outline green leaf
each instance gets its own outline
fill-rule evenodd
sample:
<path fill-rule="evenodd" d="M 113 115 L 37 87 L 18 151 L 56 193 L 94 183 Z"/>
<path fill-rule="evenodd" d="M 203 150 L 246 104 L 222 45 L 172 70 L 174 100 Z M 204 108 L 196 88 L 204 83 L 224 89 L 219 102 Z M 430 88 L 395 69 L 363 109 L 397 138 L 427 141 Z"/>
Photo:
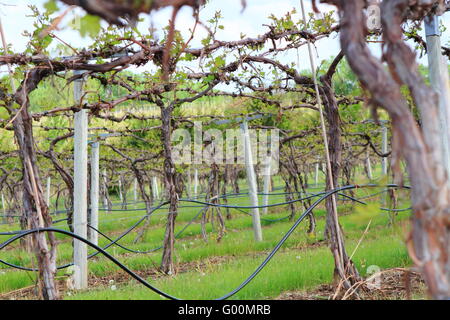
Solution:
<path fill-rule="evenodd" d="M 225 66 L 225 59 L 222 57 L 216 57 L 214 63 L 215 61 L 215 66 L 219 68 L 221 68 Z"/>
<path fill-rule="evenodd" d="M 44 5 L 44 7 L 49 15 L 55 13 L 53 12 L 59 11 L 59 8 L 55 0 L 48 0 Z"/>
<path fill-rule="evenodd" d="M 91 15 L 85 15 L 84 17 L 80 19 L 80 35 L 83 37 L 90 36 L 91 38 L 95 38 L 99 33 L 101 30 L 101 21 L 99 17 Z"/>

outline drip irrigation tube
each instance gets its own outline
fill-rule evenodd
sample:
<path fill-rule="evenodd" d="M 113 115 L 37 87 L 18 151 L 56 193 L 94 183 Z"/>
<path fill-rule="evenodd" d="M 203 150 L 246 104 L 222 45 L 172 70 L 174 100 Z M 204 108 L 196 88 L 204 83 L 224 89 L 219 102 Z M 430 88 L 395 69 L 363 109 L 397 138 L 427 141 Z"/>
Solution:
<path fill-rule="evenodd" d="M 271 260 L 278 251 L 308 214 L 314 209 L 323 201 L 329 197 L 341 191 L 352 190 L 352 189 L 378 187 L 375 185 L 370 184 L 365 186 L 352 185 L 341 187 L 327 192 L 314 202 L 296 221 L 274 248 L 252 274 L 245 279 L 238 287 L 226 294 L 214 300 L 225 300 L 233 296 L 243 289 L 247 285 L 258 275 Z M 79 236 L 68 231 L 54 228 L 39 228 L 41 229 L 36 229 L 25 231 L 0 244 L 0 251 L 16 241 L 24 237 L 35 233 L 46 232 L 51 232 L 63 234 L 83 242 L 96 250 L 107 258 L 127 273 L 133 278 L 149 289 L 166 298 L 174 300 L 180 300 L 180 299 L 169 294 L 154 286 L 142 278 L 131 270 L 102 248 Z M 387 185 L 387 188 L 400 188 L 400 186 L 390 184 L 392 185 Z M 410 187 L 404 186 L 401 188 L 410 189 Z"/>

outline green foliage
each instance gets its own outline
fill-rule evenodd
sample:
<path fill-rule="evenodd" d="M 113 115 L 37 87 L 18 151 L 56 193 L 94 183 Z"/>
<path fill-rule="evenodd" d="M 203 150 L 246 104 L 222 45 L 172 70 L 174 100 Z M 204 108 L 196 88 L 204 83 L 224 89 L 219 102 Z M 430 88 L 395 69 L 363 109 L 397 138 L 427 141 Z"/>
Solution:
<path fill-rule="evenodd" d="M 52 14 L 58 11 L 59 9 L 59 7 L 56 1 L 57 0 L 48 0 L 44 5 L 44 7 L 46 10 L 48 14 Z"/>
<path fill-rule="evenodd" d="M 53 43 L 53 38 L 48 34 L 44 31 L 48 30 L 52 23 L 52 20 L 48 12 L 41 13 L 36 6 L 30 4 L 29 8 L 31 9 L 32 13 L 30 16 L 35 18 L 35 22 L 33 24 L 34 29 L 32 32 L 26 31 L 24 32 L 24 36 L 28 36 L 29 40 L 26 51 L 24 52 L 31 54 L 48 54 L 48 47 Z"/>
<path fill-rule="evenodd" d="M 292 10 L 286 13 L 283 17 L 279 18 L 272 14 L 268 17 L 272 22 L 271 26 L 273 30 L 278 32 L 291 31 L 306 31 L 318 33 L 323 33 L 330 29 L 336 22 L 335 17 L 334 19 L 335 12 L 331 11 L 323 13 L 322 17 L 317 17 L 314 13 L 310 13 L 308 21 L 303 21 L 303 19 L 298 20 L 294 20 L 293 17 L 298 11 L 294 8 Z M 299 35 L 293 35 L 288 37 L 289 41 L 293 41 L 299 38 Z"/>
<path fill-rule="evenodd" d="M 101 21 L 99 17 L 86 14 L 88 15 L 86 15 L 80 19 L 80 26 L 79 30 L 82 37 L 90 36 L 91 38 L 95 38 L 99 33 L 101 29 Z"/>

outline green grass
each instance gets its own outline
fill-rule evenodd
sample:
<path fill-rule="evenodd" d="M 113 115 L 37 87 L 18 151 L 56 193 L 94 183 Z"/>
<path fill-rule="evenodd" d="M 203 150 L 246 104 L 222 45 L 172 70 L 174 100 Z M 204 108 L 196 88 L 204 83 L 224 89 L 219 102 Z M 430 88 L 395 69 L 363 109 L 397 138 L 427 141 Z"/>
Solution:
<path fill-rule="evenodd" d="M 176 243 L 175 258 L 176 263 L 192 263 L 202 266 L 207 266 L 205 270 L 195 271 L 179 274 L 175 277 L 158 280 L 157 284 L 185 298 L 216 298 L 243 280 L 278 242 L 291 226 L 293 222 L 285 221 L 275 223 L 263 222 L 264 241 L 257 243 L 253 240 L 251 217 L 232 210 L 234 219 L 226 221 L 227 232 L 220 243 L 215 242 L 216 232 L 208 223 L 207 228 L 209 240 L 205 243 L 201 236 L 201 226 L 197 223 L 191 225 Z M 303 289 L 330 281 L 332 273 L 332 259 L 329 250 L 323 245 L 311 250 L 308 245 L 323 239 L 325 209 L 321 205 L 314 211 L 318 220 L 316 237 L 310 237 L 306 235 L 307 222 L 305 221 L 284 245 L 282 250 L 269 265 L 271 271 L 274 264 L 281 270 L 265 276 L 271 281 L 265 282 L 261 274 L 243 293 L 235 297 L 245 299 L 256 299 L 272 297 L 286 290 Z M 389 220 L 388 214 L 379 212 L 379 199 L 374 199 L 374 203 L 367 206 L 352 206 L 347 203 L 340 207 L 340 213 L 354 213 L 340 217 L 340 221 L 345 231 L 349 252 L 371 221 L 371 228 L 355 257 L 356 264 L 363 270 L 367 265 L 376 264 L 381 267 L 403 266 L 410 263 L 404 250 L 404 244 L 401 239 L 402 229 L 387 227 Z M 137 244 L 131 244 L 138 231 L 133 231 L 119 242 L 135 250 L 148 250 L 161 245 L 164 234 L 166 216 L 160 214 L 151 218 L 151 225 L 142 242 Z M 135 223 L 145 211 L 134 211 L 126 213 L 101 213 L 100 230 L 113 238 Z M 113 247 L 107 250 L 131 269 L 137 271 L 152 269 L 159 265 L 161 253 L 143 254 L 130 254 L 118 247 Z M 0 268 L 0 294 L 33 285 L 35 281 L 35 273 Z M 132 297 L 138 299 L 154 298 L 148 291 L 139 286 L 125 286 L 118 291 L 104 290 L 83 293 L 75 297 L 94 299 L 104 297 L 116 299 Z M 120 270 L 113 263 L 103 257 L 99 256 L 89 261 L 89 273 L 98 277 L 109 277 Z M 27 266 L 33 265 L 33 255 L 20 249 L 0 251 L 0 258 L 12 263 Z M 57 236 L 61 243 L 58 247 L 58 265 L 72 260 L 72 247 L 70 238 Z M 177 231 L 195 216 L 200 208 L 182 208 L 177 219 Z M 290 214 L 288 207 L 270 209 L 266 218 L 278 218 Z M 227 257 L 227 263 L 208 266 L 209 260 L 215 257 Z M 229 198 L 229 204 L 249 205 L 248 198 Z M 356 190 L 357 197 L 375 193 L 377 189 L 363 190 Z M 279 203 L 285 201 L 284 196 L 272 196 L 269 203 Z M 14 226 L 0 226 L 0 231 L 14 230 Z M 398 216 L 397 220 L 404 220 L 409 216 L 406 212 Z M 297 204 L 297 217 L 303 210 L 302 206 Z M 100 237 L 100 246 L 109 242 Z M 408 201 L 402 201 L 402 206 L 408 206 Z M 301 270 L 297 270 L 299 264 L 304 264 Z M 1 242 L 10 237 L 0 237 Z M 186 291 L 194 296 L 186 296 Z M 57 274 L 63 276 L 64 270 Z M 390 248 L 389 242 L 395 243 Z M 196 286 L 197 282 L 203 283 Z"/>
<path fill-rule="evenodd" d="M 264 228 L 264 241 L 257 243 L 253 241 L 253 233 L 250 227 L 241 231 L 228 233 L 220 244 L 210 240 L 207 244 L 200 237 L 176 242 L 176 262 L 184 263 L 203 260 L 214 257 L 227 256 L 251 255 L 259 252 L 264 254 L 274 247 L 292 224 L 288 222 L 277 224 Z M 160 258 L 160 252 L 149 255 L 130 254 L 124 255 L 124 251 L 118 247 L 109 251 L 131 269 L 136 271 L 148 269 L 158 265 Z M 12 271 L 5 274 L 5 284 L 0 288 L 0 292 L 6 292 L 34 284 L 27 272 Z M 343 216 L 341 221 L 348 239 L 355 241 L 360 238 L 368 222 L 362 223 L 360 216 L 355 220 L 355 216 Z M 394 229 L 386 228 L 387 217 L 382 215 L 372 216 L 371 231 L 365 236 L 368 240 L 390 237 Z M 319 232 L 316 239 L 312 239 L 305 234 L 305 226 L 301 226 L 285 244 L 283 248 L 295 250 L 306 247 L 310 243 L 322 239 L 323 235 Z M 98 277 L 111 276 L 120 269 L 105 258 L 95 258 L 89 265 L 90 273 Z M 318 230 L 323 230 L 324 219 L 318 221 Z M 21 280 L 23 282 L 9 281 L 10 277 Z M 71 250 L 67 255 L 68 261 L 71 257 Z M 19 259 L 16 263 L 24 262 Z M 59 257 L 63 257 L 60 252 Z"/>
<path fill-rule="evenodd" d="M 324 283 L 332 282 L 333 261 L 328 248 L 317 248 L 319 249 L 293 250 L 278 254 L 268 265 L 249 285 L 236 295 L 232 299 L 264 299 L 276 297 L 283 291 L 292 290 L 305 290 Z M 255 270 L 263 258 L 250 256 L 235 259 L 230 263 L 208 265 L 199 272 L 190 272 L 159 280 L 147 279 L 157 287 L 170 294 L 185 299 L 215 299 L 234 289 Z M 364 242 L 359 248 L 354 258 L 355 263 L 360 271 L 364 274 L 368 266 L 375 265 L 383 268 L 407 266 L 411 263 L 403 242 L 399 236 L 390 236 L 385 238 Z M 147 299 L 160 299 L 163 298 L 140 285 L 134 283 L 122 286 L 114 291 L 109 288 L 96 289 L 66 297 L 66 299 L 96 300 L 101 299 L 128 299 L 132 300 Z M 348 243 L 350 253 L 356 245 L 356 241 Z"/>
<path fill-rule="evenodd" d="M 26 272 L 10 272 L 0 271 L 0 293 L 10 292 L 11 291 L 29 286 L 36 282 L 36 276 L 34 273 Z"/>

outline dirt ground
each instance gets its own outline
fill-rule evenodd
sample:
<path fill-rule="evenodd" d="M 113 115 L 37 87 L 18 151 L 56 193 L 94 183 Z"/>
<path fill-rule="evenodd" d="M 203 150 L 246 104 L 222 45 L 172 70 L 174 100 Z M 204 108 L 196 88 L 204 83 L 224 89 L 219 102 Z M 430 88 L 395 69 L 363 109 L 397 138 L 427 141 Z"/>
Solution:
<path fill-rule="evenodd" d="M 426 287 L 421 275 L 408 269 L 398 269 L 383 270 L 375 282 L 375 279 L 368 284 L 363 282 L 358 288 L 357 294 L 351 294 L 353 290 L 348 290 L 342 289 L 338 290 L 339 284 L 326 284 L 304 292 L 286 292 L 277 297 L 276 300 L 367 300 L 404 300 L 427 299 L 427 293 Z"/>
<path fill-rule="evenodd" d="M 349 291 L 342 289 L 337 293 L 339 284 L 325 284 L 304 292 L 295 291 L 283 293 L 274 300 L 348 300 L 402 300 L 423 299 L 427 299 L 426 287 L 422 278 L 419 274 L 410 270 L 400 269 L 383 270 L 377 282 L 373 281 L 371 286 L 366 284 L 359 286 L 357 293 L 352 295 Z M 121 270 L 113 275 L 105 277 L 91 277 L 89 280 L 89 287 L 108 286 L 126 283 L 130 281 L 130 276 Z M 37 291 L 36 286 L 32 286 L 1 295 L 0 300 L 28 300 L 37 298 Z M 165 276 L 153 269 L 143 272 L 138 272 L 139 276 L 145 279 L 151 277 L 154 279 Z M 59 290 L 62 295 L 70 294 L 67 283 L 67 278 L 61 278 L 57 280 Z M 201 269 L 202 265 L 193 263 L 180 266 L 179 272 L 185 272 L 194 268 Z M 210 261 L 210 263 L 218 263 L 226 261 Z"/>

